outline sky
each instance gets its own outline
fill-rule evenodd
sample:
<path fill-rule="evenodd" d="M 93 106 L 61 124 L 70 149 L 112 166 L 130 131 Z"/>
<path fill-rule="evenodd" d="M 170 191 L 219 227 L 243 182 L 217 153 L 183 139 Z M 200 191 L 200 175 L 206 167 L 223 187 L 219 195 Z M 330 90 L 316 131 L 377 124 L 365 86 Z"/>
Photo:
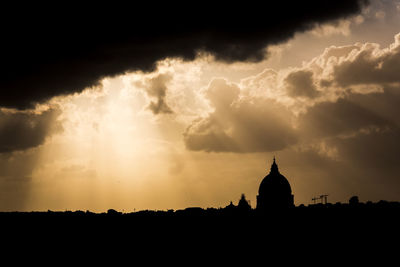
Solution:
<path fill-rule="evenodd" d="M 150 8 L 144 4 L 128 10 L 120 6 L 97 8 L 53 6 L 53 13 L 40 16 L 30 7 L 18 11 L 18 16 L 6 16 L 1 19 L 4 41 L 1 45 L 2 63 L 0 74 L 0 211 L 62 210 L 88 210 L 100 212 L 112 209 L 123 211 L 182 209 L 188 207 L 225 207 L 231 200 L 236 204 L 243 192 L 255 209 L 259 184 L 268 172 L 275 155 L 280 172 L 290 181 L 296 205 L 312 203 L 312 197 L 327 194 L 329 203 L 346 202 L 355 194 L 361 201 L 400 200 L 400 167 L 398 155 L 400 145 L 400 1 L 375 0 L 367 1 L 348 1 L 309 1 L 296 4 L 283 1 L 269 6 L 268 10 L 261 9 L 251 2 L 240 8 L 207 4 L 180 13 L 175 4 Z M 251 19 L 244 19 L 251 12 Z"/>

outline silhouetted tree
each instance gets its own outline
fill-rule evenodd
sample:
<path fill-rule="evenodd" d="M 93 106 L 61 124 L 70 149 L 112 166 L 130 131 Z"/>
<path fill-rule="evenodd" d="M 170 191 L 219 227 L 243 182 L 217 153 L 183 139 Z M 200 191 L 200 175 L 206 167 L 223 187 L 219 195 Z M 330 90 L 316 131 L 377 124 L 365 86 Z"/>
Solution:
<path fill-rule="evenodd" d="M 357 205 L 359 204 L 359 200 L 358 196 L 352 196 L 349 200 L 349 204 L 352 205 Z"/>
<path fill-rule="evenodd" d="M 113 209 L 109 209 L 107 212 L 108 215 L 118 215 L 121 213 Z"/>

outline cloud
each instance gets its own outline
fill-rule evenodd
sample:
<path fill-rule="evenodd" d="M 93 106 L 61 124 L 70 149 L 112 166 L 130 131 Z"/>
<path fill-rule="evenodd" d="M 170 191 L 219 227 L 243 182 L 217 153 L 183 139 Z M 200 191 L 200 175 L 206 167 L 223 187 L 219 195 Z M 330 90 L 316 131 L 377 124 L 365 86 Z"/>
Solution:
<path fill-rule="evenodd" d="M 307 138 L 322 138 L 344 136 L 350 136 L 357 133 L 361 130 L 365 130 L 366 131 L 373 128 L 390 127 L 392 123 L 369 109 L 356 104 L 345 98 L 341 98 L 334 102 L 323 102 L 319 103 L 314 106 L 309 108 L 306 113 L 299 116 L 297 122 L 302 133 Z"/>
<path fill-rule="evenodd" d="M 0 110 L 0 153 L 4 153 L 27 149 L 39 146 L 44 143 L 46 137 L 62 129 L 60 123 L 56 121 L 57 118 L 60 114 L 60 110 L 56 109 L 50 109 L 39 114 L 31 112 L 15 112 Z"/>
<path fill-rule="evenodd" d="M 296 137 L 291 123 L 292 115 L 285 107 L 272 99 L 246 98 L 239 99 L 240 88 L 236 85 L 221 79 L 214 79 L 210 84 L 206 91 L 205 95 L 209 100 L 214 111 L 204 118 L 199 118 L 192 123 L 186 130 L 184 134 L 184 140 L 187 148 L 191 150 L 202 150 L 210 152 L 236 152 L 240 153 L 281 150 L 295 143 Z"/>
<path fill-rule="evenodd" d="M 375 13 L 375 17 L 379 19 L 384 19 L 386 15 L 386 13 L 382 10 L 379 11 Z"/>
<path fill-rule="evenodd" d="M 400 147 L 400 136 L 399 119 L 395 118 L 399 111 L 400 97 L 400 87 L 380 93 L 361 94 L 351 93 L 346 97 L 335 102 L 325 102 L 307 110 L 307 113 L 300 118 L 301 132 L 301 142 L 308 144 L 315 144 L 307 150 L 315 151 L 323 157 L 335 162 L 336 167 L 323 169 L 327 177 L 331 176 L 332 181 L 341 181 L 344 190 L 377 199 L 398 199 L 399 185 L 398 175 L 400 168 L 398 161 L 398 151 Z"/>
<path fill-rule="evenodd" d="M 337 34 L 341 34 L 345 36 L 349 36 L 350 34 L 350 28 L 352 21 L 350 20 L 338 20 L 340 21 L 335 21 L 331 23 L 324 24 L 317 27 L 313 30 L 311 32 L 312 34 L 317 36 L 319 37 L 323 37 L 332 35 Z M 361 21 L 360 17 L 356 17 L 355 19 L 354 17 L 354 23 L 358 23 Z"/>
<path fill-rule="evenodd" d="M 397 72 L 399 74 L 400 34 L 396 34 L 392 44 L 385 48 L 373 43 L 358 44 L 340 47 L 328 47 L 323 54 L 304 64 L 304 70 L 312 70 L 315 85 L 322 94 L 311 103 L 302 103 L 307 106 L 297 117 L 295 121 L 298 141 L 297 146 L 309 147 L 304 150 L 312 150 L 336 163 L 332 168 L 328 168 L 323 171 L 335 173 L 332 177 L 350 188 L 345 190 L 356 192 L 362 191 L 378 198 L 396 198 L 399 192 L 398 187 L 398 174 L 400 170 L 398 163 L 398 152 L 400 145 L 400 120 L 397 115 L 400 111 L 400 81 Z M 361 183 L 363 188 L 353 186 Z"/>
<path fill-rule="evenodd" d="M 345 61 L 335 67 L 333 75 L 334 75 L 334 80 L 341 86 L 347 86 L 363 84 L 376 84 L 399 83 L 400 79 L 398 73 L 400 73 L 400 34 L 395 35 L 395 41 L 388 49 L 381 49 L 378 44 L 368 43 L 365 44 L 358 49 L 348 55 Z"/>
<path fill-rule="evenodd" d="M 47 6 L 36 4 L 8 8 L 7 15 L 1 17 L 2 29 L 0 83 L 0 106 L 24 109 L 32 107 L 35 103 L 44 101 L 54 96 L 79 92 L 85 88 L 97 85 L 102 78 L 139 70 L 144 71 L 153 70 L 156 62 L 169 57 L 179 57 L 185 60 L 193 60 L 200 50 L 213 54 L 216 59 L 228 62 L 241 61 L 261 61 L 265 56 L 265 47 L 285 41 L 293 37 L 295 33 L 305 31 L 317 25 L 358 14 L 367 1 L 363 0 L 313 0 L 304 2 L 296 1 L 279 1 L 269 2 L 266 8 L 258 8 L 259 3 L 249 3 L 238 5 L 228 3 L 203 2 L 195 7 L 186 8 L 180 4 L 174 2 L 156 3 L 135 3 L 134 7 L 111 5 L 81 6 L 53 6 L 53 11 Z M 163 110 L 163 104 L 154 103 L 153 110 Z"/>
<path fill-rule="evenodd" d="M 394 43 L 387 48 L 381 48 L 376 44 L 367 43 L 338 47 L 332 46 L 328 48 L 319 56 L 303 64 L 302 68 L 293 68 L 276 71 L 268 69 L 258 75 L 242 80 L 239 86 L 222 79 L 214 79 L 205 91 L 205 95 L 214 111 L 204 117 L 196 119 L 187 129 L 184 136 L 185 143 L 188 149 L 221 152 L 265 152 L 292 149 L 301 146 L 311 147 L 333 158 L 342 153 L 352 154 L 338 145 L 347 140 L 358 140 L 373 141 L 368 136 L 395 135 L 400 124 L 399 118 L 400 88 L 397 68 L 400 64 L 396 64 L 400 53 L 400 34 L 397 34 Z M 363 144 L 368 148 L 368 143 Z"/>
<path fill-rule="evenodd" d="M 286 89 L 289 96 L 294 97 L 299 97 L 314 98 L 318 96 L 319 92 L 313 82 L 313 73 L 310 71 L 302 70 L 298 70 L 300 71 L 296 71 L 289 73 L 289 74 L 285 79 L 285 81 L 287 85 Z"/>
<path fill-rule="evenodd" d="M 151 78 L 145 79 L 144 83 L 135 83 L 140 87 L 144 88 L 149 96 L 156 99 L 156 101 L 151 101 L 148 107 L 155 115 L 160 114 L 166 114 L 173 113 L 172 109 L 167 105 L 166 100 L 167 89 L 168 89 L 166 84 L 172 79 L 172 75 L 164 73 L 161 73 L 156 76 Z"/>
<path fill-rule="evenodd" d="M 56 106 L 40 113 L 29 111 L 20 111 L 0 109 L 0 209 L 6 211 L 25 210 L 32 189 L 33 173 L 38 164 L 41 161 L 42 151 L 39 146 L 45 143 L 46 138 L 62 130 L 61 122 L 56 121 L 61 112 Z"/>
<path fill-rule="evenodd" d="M 334 114 L 335 119 L 341 126 L 335 127 L 336 134 L 324 135 L 332 137 L 328 144 L 335 148 L 343 159 L 355 163 L 359 167 L 367 169 L 373 168 L 381 170 L 385 167 L 389 170 L 393 170 L 398 168 L 397 157 L 398 149 L 400 146 L 400 120 L 397 115 L 400 111 L 400 86 L 394 86 L 390 87 L 385 87 L 383 92 L 378 92 L 367 94 L 351 93 L 343 99 L 331 104 L 335 110 L 324 110 L 322 109 L 308 112 L 312 117 L 317 113 Z M 325 124 L 319 124 L 319 128 L 325 127 L 329 127 L 330 121 L 328 119 Z M 344 103 L 350 107 L 352 108 L 345 108 Z"/>

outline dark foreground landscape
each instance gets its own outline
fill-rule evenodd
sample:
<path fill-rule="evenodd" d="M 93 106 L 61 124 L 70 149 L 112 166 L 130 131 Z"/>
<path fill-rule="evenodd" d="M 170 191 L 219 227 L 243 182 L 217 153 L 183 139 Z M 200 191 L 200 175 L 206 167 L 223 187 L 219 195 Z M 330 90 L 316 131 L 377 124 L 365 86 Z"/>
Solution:
<path fill-rule="evenodd" d="M 400 219 L 400 202 L 381 201 L 376 203 L 322 204 L 295 207 L 283 210 L 273 210 L 261 213 L 255 209 L 244 209 L 239 206 L 229 205 L 225 208 L 215 209 L 188 208 L 183 210 L 155 211 L 148 210 L 131 213 L 123 213 L 113 210 L 102 213 L 93 213 L 89 211 L 7 212 L 0 213 L 0 219 L 3 231 L 1 240 L 10 250 L 37 251 L 41 253 L 55 252 L 58 257 L 65 257 L 65 261 L 74 262 L 72 255 L 82 255 L 87 259 L 101 262 L 106 258 L 115 264 L 120 260 L 125 261 L 126 257 L 144 257 L 153 263 L 162 262 L 174 262 L 188 258 L 205 263 L 215 260 L 227 264 L 240 259 L 259 261 L 271 257 L 294 261 L 299 259 L 293 255 L 329 257 L 329 261 L 339 262 L 345 257 L 357 258 L 362 256 L 364 261 L 372 257 L 383 257 L 382 261 L 397 257 Z"/>
<path fill-rule="evenodd" d="M 193 234 L 218 231 L 223 232 L 233 230 L 237 233 L 261 230 L 280 229 L 287 227 L 285 231 L 295 233 L 300 233 L 306 230 L 312 230 L 319 231 L 319 234 L 328 235 L 336 231 L 357 231 L 382 232 L 393 230 L 392 234 L 398 233 L 400 224 L 400 202 L 379 201 L 375 203 L 355 203 L 317 204 L 306 206 L 302 205 L 286 209 L 272 209 L 268 211 L 261 212 L 255 209 L 245 208 L 231 204 L 223 208 L 204 208 L 192 207 L 181 210 L 174 210 L 160 211 L 146 210 L 129 213 L 124 213 L 111 209 L 106 212 L 98 213 L 87 211 L 65 211 L 29 212 L 0 212 L 0 219 L 3 225 L 9 229 L 16 228 L 27 231 L 45 231 L 51 232 L 52 230 L 75 231 L 88 230 L 87 234 L 100 229 L 118 232 L 124 230 L 136 231 L 136 235 L 149 234 L 171 230 L 176 234 Z M 269 235 L 275 235 L 272 230 Z"/>

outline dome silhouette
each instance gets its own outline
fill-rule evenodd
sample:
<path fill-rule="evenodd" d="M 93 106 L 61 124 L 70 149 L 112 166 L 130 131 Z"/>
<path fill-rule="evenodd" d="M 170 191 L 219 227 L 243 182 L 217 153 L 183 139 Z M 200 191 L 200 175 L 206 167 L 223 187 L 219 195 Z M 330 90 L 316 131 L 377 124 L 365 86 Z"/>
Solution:
<path fill-rule="evenodd" d="M 266 176 L 265 176 L 260 185 L 258 194 L 257 199 L 257 210 L 262 210 L 274 208 L 288 208 L 294 206 L 294 197 L 292 193 L 291 187 L 288 181 L 279 171 L 278 167 L 274 158 L 273 162 L 271 166 L 270 173 Z"/>

